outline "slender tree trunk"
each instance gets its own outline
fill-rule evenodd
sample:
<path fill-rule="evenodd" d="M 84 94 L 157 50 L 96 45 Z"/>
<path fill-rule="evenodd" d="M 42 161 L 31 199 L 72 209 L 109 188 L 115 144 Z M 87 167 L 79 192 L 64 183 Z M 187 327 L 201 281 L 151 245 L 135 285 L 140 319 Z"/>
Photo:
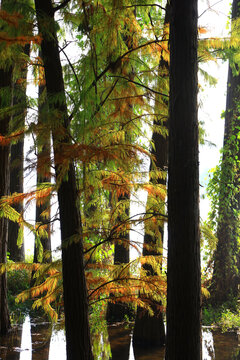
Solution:
<path fill-rule="evenodd" d="M 23 188 L 24 146 L 24 139 L 20 139 L 16 144 L 12 144 L 11 148 L 10 167 L 10 194 L 13 194 L 14 192 L 23 193 Z M 24 63 L 22 69 L 21 79 L 25 80 L 23 84 L 15 82 L 13 90 L 13 106 L 15 105 L 22 104 L 21 109 L 21 113 L 16 113 L 13 119 L 13 131 L 19 128 L 23 129 L 24 127 L 26 112 L 26 85 L 27 69 L 27 65 L 28 64 Z M 17 242 L 20 227 L 18 223 L 9 221 L 8 240 L 8 251 L 10 254 L 10 259 L 16 262 L 20 261 L 24 261 L 25 256 L 24 251 L 24 243 L 18 245 Z M 14 207 L 19 213 L 23 213 L 23 202 L 18 202 Z M 30 46 L 28 43 L 23 50 L 25 54 L 29 56 L 30 52 Z"/>
<path fill-rule="evenodd" d="M 114 245 L 114 265 L 127 264 L 129 263 L 129 259 L 130 251 L 129 247 L 130 237 L 130 233 L 128 228 L 125 232 L 119 234 L 118 239 Z M 126 316 L 130 317 L 132 316 L 132 312 L 128 304 L 124 304 L 120 302 L 114 303 L 109 302 L 108 304 L 106 318 L 109 323 L 113 322 L 124 321 Z M 129 218 L 130 202 L 130 194 L 125 194 L 118 197 L 118 204 L 123 203 L 123 207 L 125 207 L 125 211 L 122 213 L 125 214 L 125 217 Z M 118 217 L 117 222 L 121 223 L 125 219 L 122 217 Z"/>
<path fill-rule="evenodd" d="M 225 118 L 225 124 L 224 141 L 219 190 L 219 203 L 218 216 L 217 235 L 218 241 L 216 250 L 214 256 L 214 267 L 211 287 L 210 288 L 211 297 L 210 302 L 215 305 L 221 305 L 228 300 L 232 300 L 238 296 L 238 289 L 239 277 L 238 273 L 239 263 L 239 247 L 238 243 L 239 231 L 239 212 L 240 208 L 239 189 L 239 166 L 238 164 L 240 156 L 240 142 L 238 137 L 239 131 L 239 118 L 240 114 L 239 109 L 240 83 L 240 74 L 234 74 L 230 64 L 228 74 L 227 96 Z M 238 1 L 233 0 L 232 7 L 232 20 L 236 19 L 240 14 Z"/>
<path fill-rule="evenodd" d="M 168 193 L 168 262 L 167 275 L 168 283 L 167 306 L 167 337 L 166 360 L 199 360 L 201 356 L 200 329 L 200 255 L 199 232 L 199 182 L 198 159 L 198 129 L 197 106 L 197 91 L 198 87 L 197 74 L 197 24 L 198 14 L 197 10 L 198 0 L 172 0 L 170 2 L 171 10 L 170 33 L 170 107 L 169 130 L 169 170 Z"/>
<path fill-rule="evenodd" d="M 37 161 L 37 184 L 46 183 L 51 183 L 50 166 L 51 161 L 50 158 L 51 147 L 50 142 L 50 130 L 46 125 L 47 111 L 47 103 L 45 99 L 43 99 L 44 96 L 45 84 L 40 84 L 38 98 L 39 102 L 38 107 L 38 125 L 43 125 L 44 133 L 45 134 L 41 134 L 41 138 L 37 140 L 38 144 Z M 48 236 L 40 238 L 41 245 L 37 244 L 35 240 L 34 251 L 34 263 L 41 262 L 52 262 L 51 251 L 50 210 L 50 196 L 44 203 L 40 205 L 36 204 L 36 223 L 46 224 L 46 229 Z M 42 216 L 43 211 L 48 211 L 48 215 Z M 39 251 L 39 246 L 42 245 L 42 252 Z M 42 164 L 43 162 L 40 158 L 44 158 L 44 165 Z"/>
<path fill-rule="evenodd" d="M 153 316 L 139 307 L 137 311 L 133 333 L 133 342 L 135 346 L 143 347 L 162 346 L 165 344 L 165 330 L 163 318 L 163 314 L 161 310 L 162 303 L 153 303 L 152 306 L 154 312 Z M 158 179 L 156 183 L 166 186 L 166 174 L 168 162 L 168 138 L 153 130 L 152 140 L 154 144 L 154 148 L 151 151 L 155 159 L 155 168 L 163 173 L 164 173 L 163 177 Z M 163 250 L 164 226 L 164 220 L 158 219 L 159 226 L 158 229 L 158 234 L 152 235 L 152 231 L 148 232 L 145 228 L 144 241 L 143 256 L 151 255 L 161 257 Z M 161 83 L 161 79 L 164 79 L 169 72 L 169 65 L 161 55 L 159 64 L 157 86 L 157 90 L 163 89 L 164 85 Z M 146 209 L 156 213 L 155 217 L 158 218 L 157 213 L 165 213 L 165 200 L 159 200 L 155 208 L 149 209 L 149 195 L 148 198 Z M 157 114 L 161 103 L 164 103 L 166 110 L 168 108 L 168 102 L 166 98 L 163 99 L 157 94 L 155 104 L 155 112 Z M 163 121 L 159 116 L 154 121 L 154 126 L 158 126 L 160 125 L 167 126 L 168 110 Z M 166 4 L 166 10 L 164 24 L 169 24 L 170 18 L 169 4 Z M 143 267 L 149 274 L 151 276 L 155 275 L 151 265 L 145 264 Z M 151 161 L 150 170 L 154 169 L 153 163 Z M 164 112 L 161 105 L 161 116 L 162 118 Z"/>
<path fill-rule="evenodd" d="M 40 185 L 42 183 L 51 183 L 50 166 L 51 161 L 50 157 L 51 149 L 51 142 L 49 126 L 46 126 L 46 122 L 48 110 L 46 98 L 44 91 L 46 88 L 45 83 L 45 79 L 46 78 L 42 79 L 43 83 L 39 85 L 38 92 L 38 124 L 41 128 L 43 125 L 43 130 L 38 134 L 37 143 L 37 185 Z M 35 237 L 33 263 L 51 263 L 52 259 L 51 250 L 51 242 L 50 211 L 51 201 L 50 197 L 47 199 L 45 199 L 44 204 L 36 204 L 36 208 L 35 223 L 41 226 L 46 226 L 45 231 L 46 229 L 47 237 Z M 31 287 L 33 287 L 35 283 L 35 276 L 34 278 L 35 271 L 32 271 L 31 280 Z M 48 213 L 47 215 L 41 216 L 44 211 Z M 41 51 L 39 55 L 41 56 Z"/>
<path fill-rule="evenodd" d="M 165 343 L 165 329 L 163 319 L 163 314 L 161 308 L 162 304 L 153 302 L 151 305 L 154 315 L 152 316 L 145 310 L 139 307 L 138 306 L 133 333 L 133 342 L 135 346 L 145 347 L 158 346 L 163 346 Z M 164 220 L 158 219 L 159 226 L 158 229 L 158 234 L 153 235 L 147 232 L 145 228 L 143 251 L 143 256 L 148 256 L 148 255 L 160 257 L 162 256 L 163 248 L 164 224 Z M 154 132 L 152 139 L 155 145 L 155 152 L 152 148 L 152 153 L 156 159 L 156 168 L 161 171 L 166 171 L 168 150 L 167 149 L 167 138 L 165 138 L 161 135 Z M 157 213 L 165 213 L 165 203 L 162 199 L 158 203 L 158 208 L 153 208 L 149 209 L 149 201 L 147 201 L 146 209 L 156 213 L 156 219 L 159 217 Z M 144 263 L 143 268 L 147 272 L 149 276 L 153 276 L 157 274 L 153 270 L 152 266 Z M 166 178 L 158 179 L 158 184 L 166 185 Z M 163 262 L 160 259 L 160 264 Z"/>
<path fill-rule="evenodd" d="M 11 105 L 12 99 L 12 92 L 11 88 L 12 76 L 12 67 L 7 63 L 5 69 L 1 68 L 0 71 L 0 108 L 3 110 Z M 3 273 L 0 277 L 0 335 L 6 334 L 11 327 L 8 309 L 7 298 L 7 286 L 6 273 Z M 0 143 L 0 197 L 8 195 L 9 189 L 9 165 L 10 145 L 4 146 Z M 8 221 L 4 218 L 0 218 L 0 263 L 6 263 L 7 246 L 8 228 Z M 6 136 L 9 130 L 10 116 L 7 112 L 0 117 L 0 133 L 2 136 Z M 1 9 L 4 9 L 5 4 L 5 0 L 1 0 Z"/>
<path fill-rule="evenodd" d="M 60 216 L 61 233 L 63 278 L 65 321 L 67 349 L 67 359 L 70 360 L 82 359 L 87 360 L 93 359 L 91 347 L 90 334 L 88 316 L 88 309 L 87 292 L 83 261 L 83 251 L 81 219 L 79 209 L 77 205 L 77 191 L 74 164 L 70 161 L 67 173 L 63 180 L 60 179 L 60 165 L 56 164 L 56 179 L 58 186 L 58 196 Z M 61 152 L 62 145 L 66 143 L 71 144 L 70 137 L 66 136 L 69 129 L 69 122 L 66 103 L 62 70 L 59 54 L 58 45 L 55 29 L 54 14 L 51 0 L 35 0 L 36 11 L 39 30 L 43 37 L 41 47 L 45 71 L 47 94 L 49 110 L 57 112 L 63 122 L 54 125 L 54 121 L 58 121 L 55 116 L 52 124 L 52 128 L 55 162 Z M 59 138 L 57 131 L 60 124 L 65 129 L 66 133 L 65 138 Z"/>

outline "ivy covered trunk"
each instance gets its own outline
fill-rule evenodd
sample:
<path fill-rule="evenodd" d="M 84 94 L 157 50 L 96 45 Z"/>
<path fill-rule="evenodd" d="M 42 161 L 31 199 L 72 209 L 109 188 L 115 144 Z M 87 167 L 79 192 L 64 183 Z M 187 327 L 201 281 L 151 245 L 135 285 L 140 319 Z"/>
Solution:
<path fill-rule="evenodd" d="M 87 289 L 86 284 L 83 261 L 83 255 L 82 230 L 80 214 L 77 204 L 77 191 L 74 164 L 70 159 L 66 169 L 62 169 L 61 162 L 63 147 L 71 144 L 71 138 L 68 134 L 69 128 L 69 121 L 66 103 L 62 70 L 60 61 L 56 29 L 54 18 L 54 11 L 51 0 L 35 0 L 39 31 L 42 35 L 43 39 L 41 44 L 41 48 L 45 70 L 46 83 L 48 104 L 50 113 L 51 127 L 53 138 L 54 153 L 56 173 L 56 180 L 58 188 L 58 195 L 60 218 L 61 233 L 62 255 L 63 288 L 67 355 L 68 360 L 82 359 L 87 360 L 93 359 L 91 346 L 88 313 Z"/>
<path fill-rule="evenodd" d="M 166 359 L 171 360 L 181 359 L 190 360 L 199 360 L 201 356 L 200 327 L 200 252 L 199 229 L 199 180 L 198 157 L 198 132 L 197 99 L 198 84 L 197 75 L 197 21 L 198 17 L 197 0 L 171 0 L 170 4 L 171 8 L 170 33 L 170 105 L 169 128 L 169 143 L 168 218 L 168 256 L 167 279 L 168 284 L 167 303 L 167 336 Z"/>
<path fill-rule="evenodd" d="M 240 174 L 239 168 L 240 150 L 240 142 L 239 138 L 240 120 L 239 104 L 240 90 L 240 76 L 238 73 L 238 65 L 230 62 L 228 74 L 227 96 L 225 116 L 225 126 L 223 152 L 218 185 L 219 192 L 218 197 L 217 237 L 218 241 L 216 250 L 214 256 L 214 267 L 211 287 L 210 288 L 211 298 L 210 300 L 213 305 L 222 305 L 224 302 L 233 300 L 238 296 L 239 270 L 239 221 L 240 199 L 239 190 L 240 182 L 239 178 Z M 236 19 L 240 14 L 238 1 L 233 0 L 232 7 L 232 20 Z"/>

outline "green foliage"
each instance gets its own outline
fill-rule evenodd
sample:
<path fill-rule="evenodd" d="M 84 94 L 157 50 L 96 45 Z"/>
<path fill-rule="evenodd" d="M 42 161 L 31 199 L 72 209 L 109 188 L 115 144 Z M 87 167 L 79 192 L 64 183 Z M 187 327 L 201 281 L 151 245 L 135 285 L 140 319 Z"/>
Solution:
<path fill-rule="evenodd" d="M 18 321 L 27 314 L 28 314 L 30 310 L 32 305 L 32 301 L 30 300 L 29 300 L 24 303 L 20 304 L 16 304 L 16 298 L 19 293 L 25 290 L 29 289 L 31 276 L 31 272 L 25 269 L 21 270 L 10 270 L 7 272 L 8 290 L 8 300 L 9 308 L 12 320 L 14 322 Z"/>
<path fill-rule="evenodd" d="M 212 326 L 210 325 L 218 326 L 224 331 L 226 331 L 229 325 L 229 329 L 234 327 L 234 321 L 236 321 L 237 322 L 240 315 L 238 307 L 239 306 L 238 302 L 236 298 L 232 298 L 232 299 L 226 302 L 219 306 L 215 307 L 210 304 L 205 304 L 207 305 L 203 306 L 202 313 L 202 324 L 206 326 Z M 232 327 L 231 325 L 232 322 Z"/>
<path fill-rule="evenodd" d="M 218 324 L 222 328 L 220 329 L 224 332 L 232 330 L 239 329 L 240 327 L 240 313 L 239 309 L 237 312 L 232 312 L 231 310 L 227 309 L 226 310 L 222 312 L 221 317 Z"/>
<path fill-rule="evenodd" d="M 221 311 L 220 309 L 216 309 L 214 308 L 210 305 L 209 305 L 205 307 L 204 307 L 202 311 L 202 325 L 206 326 L 210 326 L 214 324 L 218 324 L 220 320 L 221 316 Z"/>

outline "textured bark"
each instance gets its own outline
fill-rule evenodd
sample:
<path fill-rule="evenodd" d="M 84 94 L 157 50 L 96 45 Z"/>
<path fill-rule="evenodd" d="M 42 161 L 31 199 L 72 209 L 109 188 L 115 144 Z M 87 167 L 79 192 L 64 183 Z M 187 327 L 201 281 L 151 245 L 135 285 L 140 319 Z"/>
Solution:
<path fill-rule="evenodd" d="M 2 335 L 7 333 L 10 328 L 10 321 L 8 309 L 7 298 L 7 286 L 6 273 L 3 273 L 0 277 L 0 334 Z M 0 197 L 8 195 L 9 189 L 9 162 L 10 146 L 1 146 L 0 142 Z M 11 104 L 11 85 L 12 69 L 10 68 L 7 70 L 0 69 L 0 105 L 1 109 L 3 109 Z M 7 246 L 8 226 L 8 222 L 5 218 L 0 218 L 0 263 L 5 263 L 6 261 Z M 7 114 L 0 118 L 0 135 L 7 135 L 9 128 L 10 116 Z M 4 1 L 2 1 L 1 8 L 4 9 Z"/>
<path fill-rule="evenodd" d="M 167 336 L 166 359 L 171 360 L 183 359 L 188 360 L 199 360 L 201 356 L 200 331 L 200 260 L 199 227 L 199 182 L 198 159 L 198 130 L 197 107 L 197 90 L 198 86 L 197 75 L 197 0 L 190 1 L 186 0 L 170 0 L 171 11 L 170 32 L 170 106 L 169 129 L 169 156 L 168 207 L 168 262 L 167 275 L 168 283 L 167 306 Z"/>
<path fill-rule="evenodd" d="M 240 124 L 239 119 L 240 114 L 239 109 L 240 83 L 240 75 L 234 74 L 230 65 L 229 67 L 228 74 L 227 97 L 226 101 L 225 124 L 224 141 L 220 180 L 217 234 L 218 241 L 216 250 L 214 256 L 214 267 L 212 281 L 210 289 L 211 297 L 210 301 L 214 305 L 221 305 L 228 300 L 232 300 L 238 296 L 238 289 L 239 277 L 238 273 L 239 263 L 239 247 L 238 243 L 239 231 L 239 223 L 238 212 L 240 209 L 240 198 L 238 189 L 239 187 L 239 166 L 236 166 L 235 158 L 240 158 L 240 142 L 238 138 L 239 130 L 238 128 Z M 238 0 L 233 0 L 232 7 L 232 19 L 238 18 L 240 14 Z M 235 189 L 233 195 L 228 196 L 232 193 L 233 185 Z"/>
<path fill-rule="evenodd" d="M 77 191 L 74 165 L 70 160 L 68 171 L 64 179 L 59 184 L 60 167 L 56 164 L 56 180 L 58 184 L 58 196 L 60 216 L 62 252 L 62 262 L 64 301 L 65 320 L 67 355 L 68 360 L 82 359 L 87 360 L 93 359 L 91 347 L 88 313 L 87 291 L 84 271 L 83 260 L 82 228 L 80 215 L 77 203 Z M 55 110 L 62 119 L 62 124 L 66 131 L 66 135 L 64 139 L 57 136 L 58 124 L 51 123 L 52 129 L 55 161 L 57 159 L 63 143 L 70 143 L 70 137 L 66 136 L 69 123 L 64 88 L 62 69 L 59 56 L 57 37 L 55 31 L 54 15 L 51 0 L 35 0 L 39 30 L 43 37 L 41 48 L 45 70 L 46 83 L 48 103 L 50 111 Z M 77 241 L 68 241 L 74 237 L 76 240 L 77 235 Z"/>
<path fill-rule="evenodd" d="M 16 192 L 23 193 L 24 151 L 24 139 L 20 139 L 16 144 L 12 144 L 11 148 L 10 167 L 10 195 Z M 14 124 L 12 130 L 23 129 L 24 127 L 26 111 L 26 85 L 27 69 L 27 65 L 28 64 L 24 63 L 22 69 L 21 78 L 25 80 L 24 83 L 19 85 L 17 82 L 14 84 L 13 93 L 13 105 L 21 105 L 20 113 L 16 113 L 17 121 L 13 118 Z M 19 223 L 9 221 L 8 238 L 8 246 L 9 258 L 15 262 L 19 262 L 24 261 L 25 256 L 24 249 L 24 242 L 18 247 L 17 241 L 19 230 Z M 23 202 L 19 202 L 18 204 L 14 205 L 14 207 L 19 213 L 23 213 Z M 29 56 L 30 50 L 30 46 L 28 43 L 23 50 L 25 54 Z"/>

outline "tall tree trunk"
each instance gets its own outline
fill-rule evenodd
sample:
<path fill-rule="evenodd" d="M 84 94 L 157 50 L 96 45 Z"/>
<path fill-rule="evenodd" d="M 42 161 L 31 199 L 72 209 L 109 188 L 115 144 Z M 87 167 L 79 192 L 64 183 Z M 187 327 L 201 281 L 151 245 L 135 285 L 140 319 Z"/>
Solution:
<path fill-rule="evenodd" d="M 6 109 L 11 105 L 12 99 L 12 91 L 11 87 L 12 77 L 12 68 L 11 64 L 6 64 L 6 68 L 0 68 L 0 107 L 2 110 Z M 3 273 L 0 277 L 0 335 L 6 334 L 11 327 L 10 322 L 7 300 L 7 286 L 6 273 Z M 9 189 L 9 165 L 10 145 L 4 146 L 0 143 L 0 197 L 8 195 Z M 4 218 L 0 218 L 0 263 L 6 263 L 7 246 L 8 230 L 8 221 Z M 0 117 L 0 133 L 2 136 L 6 136 L 9 130 L 10 116 L 7 111 Z M 1 9 L 5 9 L 5 3 L 8 0 L 1 0 Z"/>
<path fill-rule="evenodd" d="M 83 261 L 83 255 L 82 230 L 80 213 L 77 204 L 77 191 L 74 164 L 70 161 L 67 173 L 63 180 L 60 179 L 60 165 L 56 164 L 56 179 L 58 186 L 58 196 L 60 216 L 61 233 L 62 255 L 64 303 L 67 352 L 67 359 L 70 360 L 82 359 L 87 360 L 93 359 L 91 347 L 88 313 L 87 291 L 86 284 Z M 38 26 L 43 38 L 41 46 L 45 71 L 47 94 L 49 110 L 57 112 L 62 119 L 61 124 L 57 124 L 52 123 L 52 128 L 55 162 L 64 143 L 70 144 L 71 140 L 67 133 L 69 129 L 69 122 L 66 103 L 62 70 L 59 54 L 54 17 L 54 13 L 51 0 L 35 0 L 35 4 L 37 15 Z M 57 131 L 59 125 L 63 126 L 66 131 L 65 138 L 59 138 Z M 77 235 L 77 241 L 73 241 L 73 236 L 75 240 Z M 55 116 L 55 121 L 58 121 Z"/>
<path fill-rule="evenodd" d="M 238 296 L 238 289 L 239 277 L 238 273 L 239 263 L 239 247 L 238 243 L 239 233 L 239 212 L 240 208 L 239 187 L 239 164 L 240 152 L 239 148 L 240 144 L 239 137 L 239 118 L 240 74 L 235 74 L 229 64 L 228 76 L 227 95 L 225 117 L 225 127 L 223 153 L 221 165 L 221 169 L 219 189 L 219 200 L 217 234 L 218 241 L 216 250 L 214 256 L 214 267 L 211 287 L 210 288 L 211 297 L 210 302 L 215 305 L 221 305 L 228 300 L 232 300 Z M 240 14 L 237 0 L 233 0 L 232 7 L 232 20 L 236 19 Z M 239 65 L 235 64 L 236 68 Z"/>
<path fill-rule="evenodd" d="M 51 136 L 50 132 L 49 127 L 46 123 L 47 116 L 48 110 L 46 98 L 44 91 L 46 90 L 45 81 L 45 76 L 44 79 L 38 79 L 43 83 L 39 84 L 38 91 L 38 124 L 41 128 L 43 125 L 43 130 L 39 132 L 37 140 L 37 185 L 44 183 L 51 183 L 50 166 L 51 161 L 50 157 L 51 153 Z M 45 200 L 43 204 L 36 203 L 36 207 L 35 224 L 39 224 L 39 226 L 45 226 L 46 236 L 35 236 L 33 260 L 34 263 L 51 263 L 52 259 L 51 250 L 51 232 L 50 221 L 51 201 L 50 197 Z M 35 283 L 35 276 L 34 278 L 35 271 L 32 271 L 31 280 L 31 287 L 33 287 Z M 43 217 L 42 213 L 45 211 L 46 213 Z M 41 51 L 39 55 L 41 56 Z"/>
<path fill-rule="evenodd" d="M 137 311 L 133 333 L 133 342 L 135 346 L 145 347 L 156 346 L 163 346 L 165 343 L 165 330 L 163 318 L 163 314 L 161 310 L 161 303 L 156 304 L 152 303 L 152 308 L 154 312 L 153 316 L 139 307 Z M 166 136 L 164 136 L 153 130 L 152 139 L 154 146 L 151 151 L 151 152 L 155 159 L 155 168 L 163 173 L 164 173 L 162 178 L 158 178 L 156 183 L 160 185 L 166 186 L 166 174 L 168 162 L 168 140 Z M 151 231 L 149 232 L 145 229 L 144 239 L 143 256 L 151 255 L 161 257 L 163 250 L 164 226 L 164 222 L 161 218 L 158 221 L 158 234 L 153 235 Z M 156 120 L 154 120 L 154 126 L 158 126 L 160 125 L 167 126 L 168 111 L 166 111 L 168 107 L 168 102 L 166 98 L 162 99 L 157 94 L 155 104 L 155 113 L 160 113 Z M 161 79 L 164 79 L 169 72 L 169 64 L 164 59 L 161 55 L 158 71 L 157 90 L 163 89 L 164 84 L 161 84 Z M 158 218 L 157 213 L 165 213 L 165 200 L 159 200 L 155 208 L 149 209 L 149 195 L 148 198 L 146 209 L 155 212 L 155 217 Z M 170 18 L 169 4 L 166 4 L 166 10 L 164 23 L 165 25 L 169 24 Z M 150 276 L 156 275 L 153 270 L 151 265 L 145 264 L 143 266 L 144 270 L 148 272 Z M 159 109 L 161 102 L 165 105 L 165 112 L 166 112 L 164 120 L 161 119 L 164 112 L 161 106 L 161 112 Z M 154 169 L 152 161 L 150 165 L 150 170 Z"/>
<path fill-rule="evenodd" d="M 11 148 L 10 167 L 10 194 L 13 194 L 14 192 L 23 193 L 23 188 L 24 146 L 24 139 L 20 139 L 16 144 L 12 144 Z M 25 82 L 18 84 L 17 80 L 14 85 L 13 92 L 13 106 L 15 105 L 22 104 L 20 110 L 21 114 L 17 112 L 13 118 L 13 131 L 19 128 L 23 130 L 24 126 L 26 113 L 26 86 L 27 68 L 27 64 L 23 62 L 21 77 Z M 24 249 L 24 243 L 18 245 L 17 242 L 18 237 L 20 228 L 18 223 L 9 221 L 8 240 L 8 251 L 10 254 L 10 259 L 16 262 L 20 261 L 24 261 L 25 256 Z M 14 207 L 19 213 L 23 213 L 23 201 L 17 203 Z M 25 54 L 29 56 L 30 52 L 30 45 L 26 44 L 23 50 Z M 14 117 L 17 119 L 18 120 L 14 121 Z"/>
<path fill-rule="evenodd" d="M 43 125 L 43 129 L 44 134 L 41 134 L 41 139 L 37 139 L 38 146 L 37 155 L 37 184 L 46 183 L 51 183 L 50 166 L 50 154 L 51 150 L 50 137 L 50 132 L 48 126 L 46 126 L 47 111 L 47 103 L 44 97 L 45 84 L 39 84 L 38 103 L 38 125 Z M 46 226 L 47 237 L 42 237 L 38 240 L 40 240 L 41 244 L 37 243 L 37 239 L 35 240 L 34 251 L 34 263 L 41 262 L 52 262 L 51 251 L 51 243 L 50 220 L 50 196 L 42 205 L 36 204 L 36 215 L 35 222 Z M 42 216 L 43 211 L 48 211 L 48 215 Z M 44 159 L 44 167 L 42 164 L 41 157 L 45 158 Z M 40 246 L 42 247 L 42 251 L 40 253 Z M 44 79 L 41 80 L 44 82 Z"/>
<path fill-rule="evenodd" d="M 199 181 L 198 158 L 198 136 L 197 95 L 198 86 L 197 75 L 197 25 L 198 13 L 197 8 L 198 0 L 172 0 L 170 2 L 171 10 L 170 33 L 170 106 L 169 129 L 169 161 L 168 202 L 168 262 L 167 275 L 168 283 L 167 306 L 167 336 L 166 359 L 171 360 L 179 359 L 192 360 L 199 360 L 201 356 L 200 329 L 200 259 L 199 224 Z"/>

